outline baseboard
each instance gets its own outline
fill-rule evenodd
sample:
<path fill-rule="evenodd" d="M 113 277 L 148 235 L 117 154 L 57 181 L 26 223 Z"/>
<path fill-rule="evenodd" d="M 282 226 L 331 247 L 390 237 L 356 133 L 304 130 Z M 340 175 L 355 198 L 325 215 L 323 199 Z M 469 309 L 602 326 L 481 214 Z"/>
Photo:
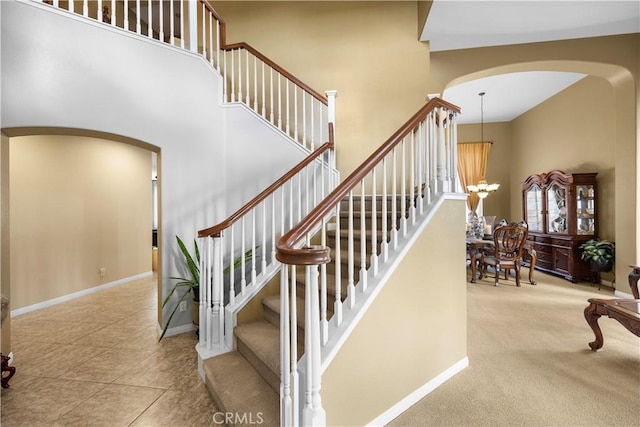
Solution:
<path fill-rule="evenodd" d="M 459 361 L 413 392 L 407 396 L 385 412 L 366 425 L 369 426 L 384 426 L 400 415 L 405 411 L 445 382 L 463 369 L 469 366 L 469 361 L 467 356 Z"/>
<path fill-rule="evenodd" d="M 635 297 L 631 294 L 630 294 L 617 290 L 615 290 L 614 295 L 617 298 L 629 299 L 633 299 Z"/>
<path fill-rule="evenodd" d="M 14 310 L 10 312 L 11 317 L 15 317 L 24 314 L 44 308 L 66 302 L 87 295 L 134 281 L 154 275 L 152 271 L 147 272 L 121 279 L 101 285 L 83 290 L 59 297 L 38 303 Z"/>
<path fill-rule="evenodd" d="M 193 324 L 189 323 L 189 324 L 168 328 L 163 338 L 169 337 L 175 335 L 181 334 L 186 332 L 190 332 L 194 330 L 194 328 Z M 158 336 L 159 338 L 162 333 L 162 328 L 158 325 L 157 328 Z"/>

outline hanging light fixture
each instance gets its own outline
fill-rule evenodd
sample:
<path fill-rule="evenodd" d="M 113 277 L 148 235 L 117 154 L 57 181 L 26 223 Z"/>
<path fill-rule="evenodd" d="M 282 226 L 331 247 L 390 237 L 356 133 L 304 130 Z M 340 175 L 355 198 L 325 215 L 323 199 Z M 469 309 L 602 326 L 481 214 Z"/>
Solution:
<path fill-rule="evenodd" d="M 472 193 L 476 193 L 480 199 L 484 199 L 499 188 L 500 184 L 488 184 L 486 180 L 482 179 L 478 183 L 477 185 L 468 185 L 467 187 L 468 191 Z M 485 94 L 485 92 L 480 92 L 479 94 L 481 102 L 481 142 L 484 142 L 483 127 L 483 97 Z"/>

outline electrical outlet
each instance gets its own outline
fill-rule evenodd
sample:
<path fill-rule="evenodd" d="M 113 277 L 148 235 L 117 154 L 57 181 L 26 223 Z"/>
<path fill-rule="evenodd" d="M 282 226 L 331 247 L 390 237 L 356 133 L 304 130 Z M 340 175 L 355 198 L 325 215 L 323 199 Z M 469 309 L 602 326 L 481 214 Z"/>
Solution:
<path fill-rule="evenodd" d="M 181 301 L 179 305 L 179 311 L 182 312 L 186 311 L 187 309 L 187 301 Z"/>
<path fill-rule="evenodd" d="M 99 269 L 98 274 L 101 276 L 99 277 L 104 277 L 106 274 L 106 269 L 107 268 L 103 267 Z"/>

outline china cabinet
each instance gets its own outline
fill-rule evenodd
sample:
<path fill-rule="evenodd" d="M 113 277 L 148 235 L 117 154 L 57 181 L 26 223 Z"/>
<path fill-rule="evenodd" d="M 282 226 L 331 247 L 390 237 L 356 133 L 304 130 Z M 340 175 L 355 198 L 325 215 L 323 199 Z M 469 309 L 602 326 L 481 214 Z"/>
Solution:
<path fill-rule="evenodd" d="M 529 227 L 528 240 L 538 254 L 536 268 L 565 278 L 573 282 L 580 280 L 596 280 L 587 263 L 580 258 L 579 246 L 587 240 L 597 238 L 597 198 L 596 173 L 586 173 L 566 174 L 558 169 L 549 172 L 530 176 L 524 181 L 522 189 L 523 216 Z M 525 256 L 525 262 L 529 261 Z"/>

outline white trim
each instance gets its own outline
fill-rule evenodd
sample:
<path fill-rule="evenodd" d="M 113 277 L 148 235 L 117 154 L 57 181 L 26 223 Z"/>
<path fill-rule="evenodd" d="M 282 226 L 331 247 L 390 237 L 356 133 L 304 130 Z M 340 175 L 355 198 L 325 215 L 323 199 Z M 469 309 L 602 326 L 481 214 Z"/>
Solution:
<path fill-rule="evenodd" d="M 468 357 L 465 357 L 410 394 L 366 425 L 368 426 L 383 426 L 389 423 L 431 392 L 465 368 L 469 366 L 469 362 Z"/>
<path fill-rule="evenodd" d="M 15 317 L 30 312 L 65 302 L 87 295 L 117 286 L 154 275 L 152 271 L 147 272 L 121 279 L 101 285 L 86 289 L 66 295 L 31 305 L 11 311 L 11 317 Z"/>
<path fill-rule="evenodd" d="M 617 290 L 614 292 L 614 296 L 617 298 L 629 299 L 633 299 L 635 297 L 631 294 L 630 294 Z"/>
<path fill-rule="evenodd" d="M 168 328 L 163 338 L 164 338 L 183 333 L 190 332 L 194 330 L 193 323 L 188 323 L 190 324 Z M 157 326 L 157 332 L 158 338 L 162 333 L 162 329 L 158 324 Z"/>

